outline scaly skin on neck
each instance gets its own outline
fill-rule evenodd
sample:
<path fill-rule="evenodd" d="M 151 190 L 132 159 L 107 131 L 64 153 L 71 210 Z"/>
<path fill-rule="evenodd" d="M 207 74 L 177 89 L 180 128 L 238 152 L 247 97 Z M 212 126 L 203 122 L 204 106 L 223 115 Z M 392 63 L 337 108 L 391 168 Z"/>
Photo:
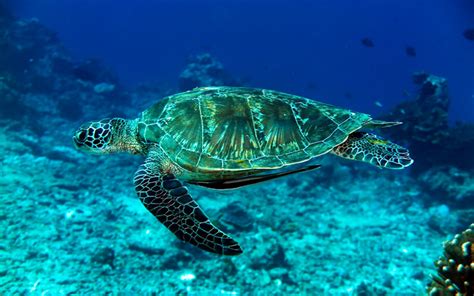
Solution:
<path fill-rule="evenodd" d="M 132 120 L 128 120 L 120 118 L 113 118 L 111 121 L 114 130 L 113 147 L 110 152 L 127 152 L 133 154 L 137 154 L 146 155 L 148 150 L 144 144 L 139 141 L 138 136 L 137 128 L 138 124 L 138 119 Z"/>

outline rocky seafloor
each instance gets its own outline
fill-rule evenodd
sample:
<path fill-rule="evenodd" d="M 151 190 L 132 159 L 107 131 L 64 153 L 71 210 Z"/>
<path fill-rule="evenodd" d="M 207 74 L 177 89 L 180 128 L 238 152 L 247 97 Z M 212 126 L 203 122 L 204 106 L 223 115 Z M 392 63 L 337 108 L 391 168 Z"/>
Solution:
<path fill-rule="evenodd" d="M 41 139 L 50 146 L 44 156 L 35 155 L 30 146 L 36 144 L 15 131 L 3 128 L 0 133 L 1 147 L 0 192 L 1 196 L 0 289 L 6 295 L 112 294 L 205 295 L 231 294 L 274 295 L 284 294 L 339 295 L 421 295 L 425 289 L 430 273 L 434 273 L 433 262 L 442 253 L 441 242 L 452 236 L 473 212 L 465 209 L 451 209 L 445 205 L 426 205 L 423 201 L 431 198 L 407 175 L 399 172 L 383 171 L 357 164 L 349 166 L 342 161 L 326 159 L 321 170 L 224 193 L 192 187 L 191 192 L 213 220 L 237 239 L 244 249 L 244 254 L 237 257 L 224 257 L 207 253 L 179 241 L 150 215 L 135 196 L 131 178 L 141 159 L 130 156 L 93 157 L 78 153 L 65 143 Z"/>
<path fill-rule="evenodd" d="M 445 80 L 426 74 L 417 73 L 414 80 L 421 85 L 419 95 L 410 103 L 402 104 L 387 116 L 403 117 L 406 127 L 402 134 L 415 141 L 412 147 L 416 163 L 410 171 L 388 171 L 328 156 L 321 159 L 322 169 L 236 190 L 219 192 L 190 186 L 191 193 L 214 222 L 240 242 L 245 253 L 236 257 L 224 257 L 204 252 L 179 241 L 147 211 L 136 197 L 132 183 L 133 173 L 144 159 L 127 155 L 92 156 L 74 150 L 71 139 L 74 129 L 83 121 L 117 114 L 133 116 L 149 103 L 174 90 L 154 85 L 143 85 L 135 90 L 123 90 L 118 80 L 96 60 L 73 62 L 54 35 L 36 21 L 18 20 L 0 12 L 1 34 L 0 45 L 9 58 L 0 59 L 0 225 L 0 294 L 5 295 L 423 295 L 435 271 L 434 261 L 443 254 L 443 242 L 468 227 L 474 220 L 473 167 L 465 160 L 461 163 L 448 155 L 457 154 L 474 138 L 465 131 L 461 143 L 452 140 L 453 136 L 471 128 L 464 125 L 449 127 L 441 124 L 434 127 L 446 133 L 430 133 L 419 119 L 420 110 L 431 104 L 433 112 L 430 122 L 446 120 L 448 95 Z M 181 76 L 180 86 L 234 82 L 228 75 L 214 80 L 212 73 L 223 75 L 222 66 L 210 55 L 194 57 Z M 392 137 L 397 138 L 397 128 L 392 128 Z M 423 151 L 432 151 L 433 155 L 423 155 Z M 210 71 L 208 67 L 216 67 L 220 71 Z"/>

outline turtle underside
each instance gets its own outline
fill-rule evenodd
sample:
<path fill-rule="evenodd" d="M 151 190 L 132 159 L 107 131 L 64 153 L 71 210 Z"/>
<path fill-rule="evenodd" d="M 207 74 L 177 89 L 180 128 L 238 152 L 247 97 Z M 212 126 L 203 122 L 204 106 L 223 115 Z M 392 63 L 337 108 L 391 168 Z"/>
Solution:
<path fill-rule="evenodd" d="M 220 171 L 240 171 L 274 169 L 301 162 L 326 153 L 346 140 L 349 134 L 358 129 L 371 120 L 369 115 L 350 111 L 301 97 L 269 90 L 233 87 L 206 87 L 170 96 L 162 100 L 143 112 L 138 124 L 139 137 L 147 144 L 157 143 L 168 155 L 171 160 L 187 170 L 195 172 Z"/>

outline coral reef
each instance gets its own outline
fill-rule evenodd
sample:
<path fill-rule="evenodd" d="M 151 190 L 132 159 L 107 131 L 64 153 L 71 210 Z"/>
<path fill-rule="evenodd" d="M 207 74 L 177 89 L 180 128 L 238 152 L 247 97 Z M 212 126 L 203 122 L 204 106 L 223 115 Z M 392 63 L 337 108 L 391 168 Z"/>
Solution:
<path fill-rule="evenodd" d="M 447 81 L 446 79 L 422 72 L 418 72 L 413 75 L 413 82 L 419 86 L 419 94 L 415 100 L 404 102 L 395 107 L 393 111 L 383 118 L 390 120 L 397 120 L 405 123 L 396 129 L 389 129 L 382 131 L 390 135 L 388 136 L 401 142 L 406 141 L 409 145 L 411 154 L 415 160 L 415 164 L 411 170 L 428 192 L 432 193 L 436 198 L 431 198 L 426 202 L 435 202 L 439 201 L 464 206 L 473 205 L 474 195 L 472 184 L 474 177 L 474 159 L 466 147 L 474 147 L 474 125 L 470 123 L 458 123 L 452 127 L 448 123 L 449 95 Z M 462 205 L 458 202 L 462 200 Z"/>
<path fill-rule="evenodd" d="M 399 105 L 390 113 L 390 118 L 396 118 L 400 121 L 406 123 L 400 127 L 405 138 L 421 143 L 438 144 L 448 135 L 448 115 L 449 99 L 448 88 L 446 79 L 425 73 L 419 72 L 413 74 L 413 81 L 420 86 L 419 94 L 416 100 L 405 102 Z"/>
<path fill-rule="evenodd" d="M 196 87 L 205 86 L 219 86 L 223 85 L 230 86 L 235 86 L 240 84 L 237 80 L 233 79 L 224 69 L 223 65 L 215 58 L 208 53 L 204 53 L 189 58 L 188 64 L 179 77 L 179 89 L 182 91 L 190 90 Z"/>
<path fill-rule="evenodd" d="M 71 70 L 73 75 L 78 78 L 78 79 L 96 84 L 102 84 L 114 85 L 118 84 L 118 79 L 114 73 L 110 70 L 100 61 L 96 59 L 88 59 L 79 63 L 75 64 Z"/>
<path fill-rule="evenodd" d="M 0 259 L 0 295 L 60 295 L 65 294 L 160 295 L 418 295 L 426 290 L 425 283 L 432 266 L 426 255 L 458 223 L 472 218 L 472 214 L 447 205 L 427 206 L 420 202 L 433 197 L 410 175 L 384 171 L 328 157 L 320 170 L 231 191 L 218 192 L 189 186 L 211 219 L 226 229 L 235 229 L 236 236 L 246 252 L 238 258 L 225 258 L 202 252 L 179 241 L 147 212 L 136 196 L 132 183 L 133 173 L 143 160 L 129 155 L 86 156 L 71 148 L 71 133 L 77 121 L 117 114 L 118 110 L 133 115 L 157 99 L 175 91 L 166 85 L 148 84 L 126 94 L 117 81 L 100 62 L 91 60 L 77 63 L 70 58 L 55 36 L 36 21 L 15 20 L 0 15 L 0 47 L 8 57 L 0 56 L 0 200 Z M 213 58 L 204 56 L 192 62 L 188 74 L 190 78 L 183 87 L 233 82 Z M 444 180 L 432 190 L 454 192 L 465 201 L 468 193 L 460 188 L 469 182 L 467 169 L 447 167 L 424 177 Z M 428 136 L 429 141 L 418 140 L 415 145 L 430 145 L 442 150 L 444 135 Z M 449 135 L 459 134 L 459 141 L 471 141 L 469 132 L 456 127 Z M 420 114 L 413 112 L 410 124 L 416 124 Z M 454 172 L 462 177 L 447 176 Z M 423 129 L 432 127 L 424 122 Z M 455 183 L 447 187 L 446 182 Z"/>
<path fill-rule="evenodd" d="M 453 240 L 444 243 L 444 256 L 435 262 L 438 274 L 432 276 L 432 281 L 428 287 L 428 294 L 431 296 L 467 296 L 474 295 L 474 223 L 467 230 L 455 236 Z"/>
<path fill-rule="evenodd" d="M 132 175 L 142 159 L 127 155 L 119 155 L 97 158 L 81 154 L 69 147 L 70 131 L 61 128 L 59 133 L 64 134 L 60 139 L 46 135 L 39 137 L 22 125 L 0 130 L 0 190 L 0 226 L 4 230 L 0 248 L 0 256 L 5 264 L 0 264 L 0 294 L 27 294 L 33 287 L 38 295 L 46 291 L 50 293 L 119 294 L 175 294 L 181 291 L 196 295 L 216 294 L 222 291 L 239 294 L 284 295 L 353 295 L 357 293 L 371 295 L 413 295 L 424 290 L 431 264 L 425 257 L 431 246 L 442 240 L 445 234 L 433 229 L 431 220 L 445 209 L 427 210 L 417 201 L 425 194 L 407 175 L 386 173 L 357 164 L 364 173 L 356 174 L 334 158 L 323 166 L 333 168 L 337 178 L 315 171 L 237 190 L 221 192 L 194 187 L 189 187 L 213 220 L 238 230 L 236 234 L 246 253 L 237 258 L 225 258 L 198 251 L 177 240 L 144 209 L 133 190 Z M 32 153 L 42 145 L 43 156 L 39 157 Z M 454 208 L 446 214 L 448 218 L 457 215 Z M 118 281 L 131 283 L 125 286 L 117 285 Z"/>
<path fill-rule="evenodd" d="M 89 116 L 109 114 L 118 105 L 126 105 L 128 101 L 125 94 L 118 93 L 118 82 L 114 75 L 98 62 L 88 60 L 81 63 L 74 62 L 62 45 L 55 34 L 39 23 L 37 19 L 25 20 L 19 20 L 12 18 L 0 18 L 1 25 L 0 30 L 0 73 L 0 113 L 4 119 L 18 120 L 27 125 L 34 127 L 39 131 L 49 128 L 51 124 L 49 117 L 54 117 L 57 124 L 65 125 L 69 121 L 77 120 L 85 114 Z"/>
<path fill-rule="evenodd" d="M 474 175 L 471 171 L 462 170 L 453 166 L 437 166 L 427 170 L 419 175 L 418 179 L 422 185 L 426 188 L 428 192 L 442 196 L 449 197 L 445 200 L 454 206 L 465 207 L 465 205 L 472 204 L 474 203 Z"/>
<path fill-rule="evenodd" d="M 419 93 L 415 100 L 404 102 L 395 107 L 389 115 L 384 117 L 389 120 L 397 120 L 405 123 L 396 129 L 384 131 L 392 137 L 402 142 L 402 138 L 410 143 L 410 150 L 417 162 L 413 169 L 416 172 L 424 171 L 428 168 L 440 165 L 450 165 L 471 170 L 474 168 L 474 160 L 468 153 L 467 147 L 474 145 L 474 125 L 466 123 L 459 123 L 451 128 L 448 124 L 449 97 L 447 81 L 446 79 L 422 72 L 418 72 L 413 74 L 413 81 L 420 86 Z M 430 154 L 433 157 L 425 157 Z"/>

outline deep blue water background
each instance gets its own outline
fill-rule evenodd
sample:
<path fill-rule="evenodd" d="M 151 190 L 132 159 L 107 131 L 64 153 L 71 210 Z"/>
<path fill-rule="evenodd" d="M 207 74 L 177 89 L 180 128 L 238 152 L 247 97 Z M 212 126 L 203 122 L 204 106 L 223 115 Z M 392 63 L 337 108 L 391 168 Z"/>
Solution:
<path fill-rule="evenodd" d="M 449 79 L 452 100 L 451 119 L 472 121 L 474 114 L 474 43 L 463 38 L 462 33 L 466 28 L 474 26 L 474 1 L 412 0 L 408 1 L 378 0 L 356 1 L 253 1 L 249 0 L 231 1 L 156 1 L 138 0 L 134 1 L 90 0 L 17 0 L 12 3 L 18 16 L 39 17 L 41 22 L 58 32 L 68 49 L 79 58 L 98 57 L 115 69 L 124 83 L 130 85 L 149 80 L 174 82 L 185 65 L 187 56 L 200 52 L 210 52 L 222 61 L 226 68 L 234 75 L 250 79 L 251 86 L 270 88 L 323 99 L 332 103 L 376 114 L 383 111 L 373 103 L 378 100 L 387 108 L 403 99 L 405 90 L 412 91 L 411 72 L 424 70 Z M 360 38 L 370 37 L 375 43 L 374 49 L 361 46 Z M 405 55 L 406 45 L 415 46 L 417 53 L 415 58 Z M 350 93 L 352 98 L 347 98 L 346 93 Z"/>
<path fill-rule="evenodd" d="M 174 84 L 189 55 L 207 51 L 217 57 L 233 75 L 249 79 L 251 86 L 276 89 L 315 98 L 361 111 L 380 114 L 405 98 L 404 91 L 414 91 L 411 76 L 413 71 L 423 70 L 448 78 L 452 101 L 450 120 L 474 120 L 474 43 L 463 38 L 462 33 L 467 27 L 474 27 L 474 1 L 409 0 L 321 1 L 182 1 L 57 0 L 10 0 L 18 17 L 35 17 L 58 33 L 67 48 L 78 58 L 98 57 L 117 72 L 122 82 L 130 87 L 144 81 L 155 81 Z M 360 40 L 365 37 L 371 38 L 375 44 L 374 48 L 363 47 Z M 417 54 L 415 58 L 405 55 L 405 49 L 408 45 L 416 48 Z M 374 101 L 382 102 L 383 108 L 375 106 Z"/>

